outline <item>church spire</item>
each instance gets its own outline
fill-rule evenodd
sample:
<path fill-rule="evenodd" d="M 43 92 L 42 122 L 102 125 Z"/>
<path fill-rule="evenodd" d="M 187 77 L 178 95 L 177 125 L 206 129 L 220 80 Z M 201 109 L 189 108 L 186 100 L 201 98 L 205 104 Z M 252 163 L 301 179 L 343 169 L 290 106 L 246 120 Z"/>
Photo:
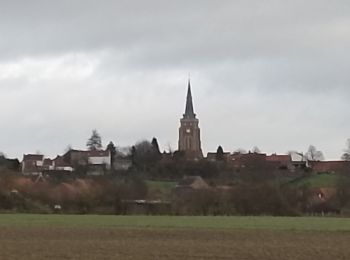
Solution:
<path fill-rule="evenodd" d="M 194 113 L 192 97 L 191 90 L 190 78 L 188 81 L 188 87 L 186 103 L 185 113 L 184 116 L 183 114 L 184 118 L 188 118 L 192 119 L 196 117 L 196 114 Z"/>

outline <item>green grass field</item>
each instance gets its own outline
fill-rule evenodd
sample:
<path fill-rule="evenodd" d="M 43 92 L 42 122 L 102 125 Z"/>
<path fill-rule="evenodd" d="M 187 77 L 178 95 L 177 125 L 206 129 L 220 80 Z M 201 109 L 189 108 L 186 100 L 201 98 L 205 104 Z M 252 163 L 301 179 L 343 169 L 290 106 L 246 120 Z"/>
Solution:
<path fill-rule="evenodd" d="M 338 176 L 333 174 L 321 173 L 319 174 L 313 174 L 307 177 L 300 179 L 296 182 L 292 182 L 295 183 L 293 184 L 298 186 L 307 185 L 313 188 L 324 187 L 335 187 L 337 184 L 338 180 Z"/>
<path fill-rule="evenodd" d="M 146 180 L 147 187 L 153 189 L 157 189 L 168 192 L 172 190 L 176 186 L 177 182 L 165 181 L 152 181 L 148 180 L 147 182 Z"/>
<path fill-rule="evenodd" d="M 165 200 L 169 199 L 169 195 L 170 196 L 172 191 L 175 187 L 177 183 L 176 182 L 164 181 L 149 181 L 151 180 L 145 182 L 148 188 L 148 190 L 150 194 L 154 193 L 158 194 L 158 197 Z"/>
<path fill-rule="evenodd" d="M 102 215 L 47 215 L 25 214 L 2 214 L 0 217 L 0 225 L 5 226 L 55 226 L 78 227 L 103 227 L 126 228 L 170 228 L 185 229 L 189 228 L 202 229 L 258 229 L 281 230 L 297 230 L 342 231 L 350 231 L 350 219 L 346 218 L 320 217 L 246 217 L 229 216 L 227 217 L 220 216 L 216 217 L 210 216 L 124 216 Z"/>

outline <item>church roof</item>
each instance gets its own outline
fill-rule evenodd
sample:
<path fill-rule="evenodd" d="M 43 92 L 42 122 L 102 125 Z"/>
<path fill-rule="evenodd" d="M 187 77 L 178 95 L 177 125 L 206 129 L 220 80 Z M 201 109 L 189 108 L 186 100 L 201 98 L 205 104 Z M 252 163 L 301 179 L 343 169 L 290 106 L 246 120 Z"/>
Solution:
<path fill-rule="evenodd" d="M 191 90 L 190 79 L 188 82 L 188 87 L 186 103 L 185 113 L 184 116 L 183 114 L 184 118 L 193 119 L 197 116 L 196 115 L 194 112 L 192 97 Z"/>

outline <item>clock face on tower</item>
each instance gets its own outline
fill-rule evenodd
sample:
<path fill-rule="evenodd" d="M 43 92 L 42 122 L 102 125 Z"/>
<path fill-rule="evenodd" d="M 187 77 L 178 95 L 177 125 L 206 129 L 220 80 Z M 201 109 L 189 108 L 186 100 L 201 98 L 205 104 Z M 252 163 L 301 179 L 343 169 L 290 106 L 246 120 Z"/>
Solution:
<path fill-rule="evenodd" d="M 191 133 L 191 129 L 189 128 L 187 128 L 186 131 L 186 133 Z"/>

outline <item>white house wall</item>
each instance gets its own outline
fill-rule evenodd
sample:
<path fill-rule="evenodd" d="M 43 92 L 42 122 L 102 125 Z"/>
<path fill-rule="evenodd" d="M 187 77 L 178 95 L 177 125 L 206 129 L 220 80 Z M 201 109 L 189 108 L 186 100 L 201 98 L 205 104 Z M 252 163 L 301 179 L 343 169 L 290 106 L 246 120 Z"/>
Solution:
<path fill-rule="evenodd" d="M 90 157 L 88 158 L 89 164 L 98 165 L 103 165 L 110 166 L 111 162 L 111 157 L 109 156 L 105 156 L 107 157 Z"/>

